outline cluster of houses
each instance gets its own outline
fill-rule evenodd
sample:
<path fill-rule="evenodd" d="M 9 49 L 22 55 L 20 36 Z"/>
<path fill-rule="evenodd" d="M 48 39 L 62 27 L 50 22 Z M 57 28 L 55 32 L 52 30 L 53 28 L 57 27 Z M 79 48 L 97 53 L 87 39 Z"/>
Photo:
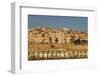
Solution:
<path fill-rule="evenodd" d="M 29 52 L 28 56 L 29 60 L 50 59 L 69 58 L 86 58 L 88 57 L 87 52 L 87 47 L 82 49 L 77 49 L 79 50 L 75 49 L 76 50 L 70 49 L 70 50 L 65 48 L 65 46 L 83 46 L 81 47 L 87 46 L 88 42 L 88 36 L 87 32 L 83 32 L 79 31 L 66 28 L 51 28 L 43 27 L 39 27 L 37 28 L 33 28 L 28 30 L 28 51 L 29 49 L 28 53 Z"/>
<path fill-rule="evenodd" d="M 59 29 L 51 28 L 41 27 L 37 27 L 39 28 L 33 28 L 29 30 L 28 35 L 29 38 L 28 39 L 30 43 L 40 43 L 45 44 L 43 43 L 49 44 L 47 43 L 52 43 L 63 44 L 61 43 L 66 44 L 87 44 L 88 40 L 87 33 L 86 32 L 74 31 L 70 29 L 66 28 Z"/>

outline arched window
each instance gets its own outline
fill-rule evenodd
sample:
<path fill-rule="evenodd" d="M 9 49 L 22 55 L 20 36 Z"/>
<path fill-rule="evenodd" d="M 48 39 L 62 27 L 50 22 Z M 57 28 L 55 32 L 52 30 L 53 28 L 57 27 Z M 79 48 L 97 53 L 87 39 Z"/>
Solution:
<path fill-rule="evenodd" d="M 55 43 L 59 43 L 57 42 L 59 41 L 57 37 L 55 40 Z"/>
<path fill-rule="evenodd" d="M 45 35 L 46 34 L 42 33 L 42 37 L 45 37 Z"/>
<path fill-rule="evenodd" d="M 52 43 L 52 37 L 49 37 L 49 43 Z"/>

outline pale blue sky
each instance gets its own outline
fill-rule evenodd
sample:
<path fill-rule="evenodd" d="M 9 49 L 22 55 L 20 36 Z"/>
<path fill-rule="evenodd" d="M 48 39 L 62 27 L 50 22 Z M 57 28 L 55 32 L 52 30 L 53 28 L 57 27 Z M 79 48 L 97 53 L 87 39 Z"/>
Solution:
<path fill-rule="evenodd" d="M 88 31 L 87 26 L 88 28 L 88 17 L 84 17 L 72 16 L 54 16 L 40 15 L 28 15 L 28 28 L 35 27 L 44 26 L 52 28 L 66 28 L 77 29 L 78 30 L 87 32 Z"/>

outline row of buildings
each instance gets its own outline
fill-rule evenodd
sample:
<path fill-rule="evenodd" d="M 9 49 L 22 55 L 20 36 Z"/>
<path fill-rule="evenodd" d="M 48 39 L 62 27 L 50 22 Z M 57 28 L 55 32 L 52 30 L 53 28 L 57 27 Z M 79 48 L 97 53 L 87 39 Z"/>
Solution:
<path fill-rule="evenodd" d="M 33 28 L 28 31 L 28 37 L 29 43 L 60 43 L 58 44 L 63 43 L 70 44 L 71 43 L 75 40 L 78 39 L 83 40 L 87 40 L 87 33 L 86 32 L 74 31 L 70 29 L 66 28 L 59 29 L 51 28 L 41 27 L 37 27 L 39 28 Z"/>
<path fill-rule="evenodd" d="M 32 28 L 28 30 L 28 59 L 31 60 L 52 59 L 64 59 L 79 58 L 87 58 L 88 56 L 88 50 L 87 46 L 88 48 L 87 44 L 83 45 L 79 44 L 80 45 L 73 44 L 74 42 L 76 43 L 80 43 L 78 42 L 83 41 L 87 42 L 88 40 L 88 36 L 87 32 L 83 32 L 70 29 L 66 28 L 49 28 L 43 27 L 40 27 L 36 28 Z"/>

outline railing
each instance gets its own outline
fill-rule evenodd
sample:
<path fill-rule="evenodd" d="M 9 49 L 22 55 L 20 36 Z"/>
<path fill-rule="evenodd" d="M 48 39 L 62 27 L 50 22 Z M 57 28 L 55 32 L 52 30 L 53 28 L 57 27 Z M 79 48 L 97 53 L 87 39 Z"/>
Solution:
<path fill-rule="evenodd" d="M 62 50 L 51 50 L 47 51 L 41 50 L 42 51 L 38 50 L 40 51 L 33 51 L 28 53 L 28 59 L 31 60 L 46 60 L 50 59 L 48 60 L 53 59 L 74 59 L 87 58 L 88 56 L 88 54 L 86 50 L 79 51 L 75 50 L 77 51 L 68 50 L 70 51 Z"/>

